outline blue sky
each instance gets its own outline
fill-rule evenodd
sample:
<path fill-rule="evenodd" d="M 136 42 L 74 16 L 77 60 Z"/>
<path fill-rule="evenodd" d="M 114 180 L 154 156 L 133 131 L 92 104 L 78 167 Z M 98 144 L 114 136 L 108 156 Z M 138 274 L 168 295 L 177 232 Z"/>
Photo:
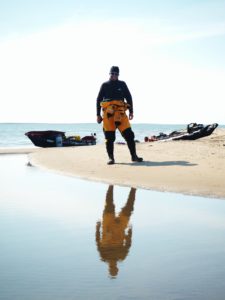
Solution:
<path fill-rule="evenodd" d="M 224 88 L 225 72 L 225 1 L 127 1 L 48 1 L 10 1 L 0 1 L 0 78 L 3 86 L 0 91 L 0 97 L 3 104 L 0 114 L 0 121 L 9 122 L 95 122 L 95 101 L 101 83 L 107 79 L 110 65 L 119 65 L 121 70 L 121 79 L 126 81 L 134 98 L 135 117 L 133 122 L 165 123 L 214 122 L 225 124 L 225 117 L 221 110 L 222 102 L 225 96 Z M 83 108 L 85 102 L 85 114 L 80 113 Z M 52 107 L 57 105 L 52 113 Z M 43 104 L 46 109 L 42 110 Z"/>

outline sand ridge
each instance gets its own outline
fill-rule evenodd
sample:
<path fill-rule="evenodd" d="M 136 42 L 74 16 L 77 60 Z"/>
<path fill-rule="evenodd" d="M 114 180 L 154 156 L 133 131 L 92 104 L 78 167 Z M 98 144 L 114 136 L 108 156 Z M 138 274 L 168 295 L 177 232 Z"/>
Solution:
<path fill-rule="evenodd" d="M 116 164 L 110 166 L 106 164 L 108 158 L 105 149 L 105 145 L 101 144 L 94 146 L 71 147 L 61 148 L 41 148 L 29 154 L 29 160 L 32 165 L 68 175 L 86 179 L 100 181 L 111 184 L 123 185 L 162 191 L 176 192 L 180 193 L 213 197 L 225 198 L 225 129 L 217 128 L 212 135 L 193 141 L 177 141 L 137 143 L 137 154 L 145 159 L 143 163 L 132 163 L 130 157 L 127 145 L 115 144 L 115 156 Z"/>

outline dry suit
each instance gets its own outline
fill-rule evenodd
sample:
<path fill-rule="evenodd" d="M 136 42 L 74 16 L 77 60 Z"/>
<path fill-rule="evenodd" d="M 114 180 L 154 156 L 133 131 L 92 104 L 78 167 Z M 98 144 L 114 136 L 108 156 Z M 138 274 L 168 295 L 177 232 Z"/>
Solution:
<path fill-rule="evenodd" d="M 136 147 L 134 139 L 134 134 L 131 128 L 130 123 L 127 116 L 125 112 L 128 108 L 130 113 L 133 113 L 133 106 L 132 97 L 128 88 L 124 81 L 116 80 L 110 80 L 102 84 L 97 99 L 97 116 L 101 116 L 100 115 L 102 107 L 103 113 L 103 129 L 106 141 L 106 149 L 109 157 L 113 159 L 114 147 L 115 135 L 115 131 L 117 127 L 126 141 L 132 157 L 136 155 Z"/>

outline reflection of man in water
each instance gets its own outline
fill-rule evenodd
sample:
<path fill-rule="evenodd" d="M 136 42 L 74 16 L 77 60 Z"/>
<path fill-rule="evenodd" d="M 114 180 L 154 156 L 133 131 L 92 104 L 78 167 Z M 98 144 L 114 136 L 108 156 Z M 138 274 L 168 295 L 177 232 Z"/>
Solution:
<path fill-rule="evenodd" d="M 96 244 L 102 260 L 108 263 L 109 267 L 109 272 L 111 276 L 116 276 L 118 272 L 117 262 L 125 259 L 129 251 L 130 245 L 131 247 L 132 229 L 128 223 L 133 210 L 135 198 L 136 189 L 131 188 L 127 202 L 125 206 L 121 210 L 118 216 L 115 215 L 115 206 L 113 202 L 113 186 L 109 186 L 106 196 L 106 201 L 105 208 L 103 214 L 102 223 L 97 221 L 96 230 Z"/>

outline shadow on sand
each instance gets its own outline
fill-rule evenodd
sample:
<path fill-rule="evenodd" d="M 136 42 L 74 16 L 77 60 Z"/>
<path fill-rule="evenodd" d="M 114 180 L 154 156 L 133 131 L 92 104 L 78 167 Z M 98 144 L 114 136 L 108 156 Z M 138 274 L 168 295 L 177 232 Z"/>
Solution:
<path fill-rule="evenodd" d="M 130 162 L 132 163 L 117 163 L 115 164 L 122 165 L 139 166 L 153 167 L 156 166 L 184 166 L 188 167 L 192 166 L 196 166 L 198 164 L 194 164 L 187 161 L 168 161 L 160 162 L 148 161 L 144 161 L 140 163 L 136 162 L 138 163 Z"/>

